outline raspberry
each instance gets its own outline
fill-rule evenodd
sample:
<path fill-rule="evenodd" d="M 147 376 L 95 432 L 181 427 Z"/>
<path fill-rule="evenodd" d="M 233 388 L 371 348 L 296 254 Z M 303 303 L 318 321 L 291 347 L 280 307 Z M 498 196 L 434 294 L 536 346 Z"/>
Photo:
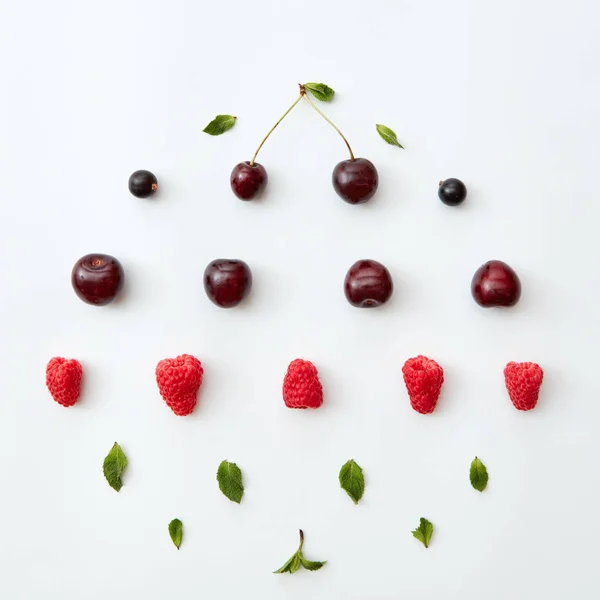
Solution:
<path fill-rule="evenodd" d="M 199 360 L 191 355 L 183 354 L 173 359 L 169 358 L 159 361 L 156 368 L 156 378 L 161 396 L 176 415 L 183 416 L 190 414 L 194 410 L 197 400 L 197 394 L 203 380 L 203 369 Z"/>
<path fill-rule="evenodd" d="M 441 366 L 435 361 L 424 356 L 419 355 L 406 361 L 402 368 L 403 375 L 410 399 L 411 405 L 414 410 L 422 414 L 428 414 L 433 412 L 436 406 L 444 379 L 443 370 Z"/>
<path fill-rule="evenodd" d="M 304 409 L 309 408 L 317 408 L 321 406 L 323 402 L 323 392 L 316 367 L 310 362 L 302 359 L 296 359 L 290 363 L 283 381 L 283 398 L 285 403 L 288 408 Z"/>
<path fill-rule="evenodd" d="M 54 357 L 48 363 L 46 369 L 46 384 L 49 391 L 55 401 L 65 407 L 72 407 L 79 399 L 83 371 L 82 366 L 76 359 L 67 359 L 60 357 Z"/>
<path fill-rule="evenodd" d="M 538 364 L 530 362 L 525 362 L 519 363 L 513 362 L 509 362 L 504 369 L 505 382 L 508 393 L 512 402 L 516 409 L 523 411 L 532 410 L 536 405 L 538 400 L 539 390 L 543 380 L 543 370 Z"/>

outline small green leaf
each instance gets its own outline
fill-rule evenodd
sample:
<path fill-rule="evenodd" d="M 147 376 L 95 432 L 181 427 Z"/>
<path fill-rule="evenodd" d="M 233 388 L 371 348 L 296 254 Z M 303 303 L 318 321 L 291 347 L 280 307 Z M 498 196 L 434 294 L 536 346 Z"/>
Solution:
<path fill-rule="evenodd" d="M 244 488 L 242 481 L 242 472 L 236 464 L 224 460 L 219 465 L 217 474 L 217 478 L 220 490 L 230 500 L 239 504 L 243 498 Z"/>
<path fill-rule="evenodd" d="M 304 89 L 312 93 L 313 96 L 319 100 L 324 102 L 328 102 L 332 100 L 335 94 L 334 90 L 325 84 L 319 83 L 310 82 L 303 84 Z"/>
<path fill-rule="evenodd" d="M 220 135 L 232 128 L 235 124 L 237 117 L 229 115 L 218 115 L 205 127 L 206 128 L 202 131 L 208 134 L 214 136 Z"/>
<path fill-rule="evenodd" d="M 470 479 L 472 487 L 477 490 L 481 492 L 486 488 L 489 478 L 487 470 L 485 466 L 479 459 L 477 456 L 471 463 L 470 470 Z"/>
<path fill-rule="evenodd" d="M 426 518 L 421 518 L 419 527 L 416 530 L 412 531 L 413 536 L 424 544 L 427 549 L 433 533 L 433 526 Z"/>
<path fill-rule="evenodd" d="M 404 147 L 399 143 L 395 132 L 389 128 L 381 124 L 377 124 L 376 127 L 377 131 L 384 141 L 391 145 L 394 145 L 400 148 L 404 149 Z"/>
<path fill-rule="evenodd" d="M 292 574 L 296 572 L 300 567 L 302 560 L 299 552 L 296 552 L 281 568 L 274 572 L 276 574 L 286 573 L 288 572 Z"/>
<path fill-rule="evenodd" d="M 302 556 L 301 562 L 303 567 L 308 570 L 311 571 L 316 571 L 323 567 L 326 563 L 328 561 L 309 561 L 305 559 Z"/>
<path fill-rule="evenodd" d="M 340 487 L 345 490 L 356 505 L 363 496 L 365 486 L 362 468 L 352 459 L 351 459 L 342 466 L 339 475 Z"/>
<path fill-rule="evenodd" d="M 183 532 L 183 526 L 181 520 L 176 518 L 172 520 L 169 524 L 168 528 L 170 537 L 177 549 L 179 549 L 182 542 Z"/>
<path fill-rule="evenodd" d="M 105 459 L 103 465 L 103 469 L 104 475 L 110 486 L 118 492 L 122 487 L 121 475 L 127 466 L 128 462 L 127 458 L 118 443 L 115 442 Z"/>
<path fill-rule="evenodd" d="M 317 571 L 325 565 L 327 561 L 310 561 L 304 558 L 302 550 L 303 550 L 304 536 L 303 531 L 300 529 L 300 543 L 296 552 L 281 568 L 274 572 L 275 574 L 288 573 L 294 573 L 299 569 L 301 565 L 306 569 L 310 571 Z"/>

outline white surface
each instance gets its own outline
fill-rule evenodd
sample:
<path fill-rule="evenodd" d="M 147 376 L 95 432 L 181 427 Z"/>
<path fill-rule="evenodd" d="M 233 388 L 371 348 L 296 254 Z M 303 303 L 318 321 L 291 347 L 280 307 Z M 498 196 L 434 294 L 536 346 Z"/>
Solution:
<path fill-rule="evenodd" d="M 593 598 L 597 592 L 599 386 L 598 381 L 598 121 L 600 117 L 598 6 L 595 2 L 422 2 L 267 2 L 118 1 L 103 2 L 4 2 L 0 11 L 0 98 L 1 246 L 0 445 L 3 461 L 0 597 L 18 599 L 238 598 L 459 599 Z M 358 155 L 371 159 L 380 170 L 380 191 L 369 205 L 352 207 L 339 200 L 330 186 L 330 170 L 347 155 L 341 139 L 303 102 L 265 145 L 260 157 L 270 176 L 268 193 L 261 203 L 241 203 L 230 192 L 228 178 L 233 164 L 249 158 L 263 135 L 296 96 L 297 81 L 325 81 L 337 90 L 336 102 L 323 108 L 345 132 Z M 102 310 L 79 302 L 69 284 L 70 267 L 80 255 L 97 251 L 117 255 L 127 272 L 123 301 Z M 198 407 L 192 417 L 176 418 L 159 398 L 152 372 L 158 359 L 186 352 L 199 356 L 207 371 Z M 255 275 L 251 300 L 234 311 L 218 310 L 205 297 L 200 279 L 205 264 L 215 257 L 242 257 Z M 524 293 L 519 306 L 509 311 L 485 311 L 471 301 L 469 280 L 477 267 L 492 257 L 506 260 L 521 275 Z M 340 286 L 349 264 L 368 256 L 389 266 L 397 287 L 392 302 L 378 310 L 356 310 L 346 303 Z M 399 370 L 404 360 L 421 352 L 438 360 L 447 371 L 443 395 L 435 414 L 425 418 L 410 409 Z M 279 389 L 287 363 L 298 356 L 312 359 L 320 370 L 327 401 L 317 413 L 285 410 Z M 513 409 L 503 387 L 502 367 L 509 360 L 537 360 L 547 373 L 538 410 L 524 415 Z M 51 401 L 44 384 L 45 363 L 54 354 L 79 358 L 85 367 L 85 393 L 79 406 L 67 411 Z M 238 507 L 219 493 L 214 473 L 223 458 L 237 462 L 243 469 L 247 493 Z M 319 573 L 271 575 L 295 550 L 299 526 L 306 530 L 306 556 L 330 561 Z M 368 483 L 364 499 L 357 508 L 338 487 L 338 469 L 351 456 L 363 466 Z M 117 439 L 131 460 L 120 494 L 109 488 L 102 475 L 102 459 Z M 140 167 L 158 174 L 161 196 L 140 201 L 127 193 L 127 177 Z M 469 200 L 457 210 L 436 200 L 437 182 L 455 176 L 468 183 Z M 490 469 L 490 485 L 482 496 L 470 488 L 467 467 L 477 453 Z M 240 116 L 234 131 L 213 139 L 200 130 L 221 111 Z M 425 515 L 437 528 L 427 551 L 409 533 Z M 185 539 L 178 553 L 168 539 L 167 524 L 175 515 L 185 522 Z M 394 128 L 407 151 L 387 146 L 374 131 L 377 121 Z"/>

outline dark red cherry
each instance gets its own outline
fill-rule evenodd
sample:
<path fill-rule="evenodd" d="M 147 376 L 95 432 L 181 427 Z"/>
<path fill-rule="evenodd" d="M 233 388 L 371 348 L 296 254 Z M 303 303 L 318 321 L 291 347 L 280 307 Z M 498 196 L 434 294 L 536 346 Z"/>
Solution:
<path fill-rule="evenodd" d="M 230 308 L 236 306 L 247 296 L 251 289 L 252 283 L 252 275 L 249 267 L 244 261 L 232 259 L 218 259 L 211 262 L 206 268 L 204 274 L 204 286 L 206 293 L 211 301 L 218 306 L 224 308 Z"/>
<path fill-rule="evenodd" d="M 345 201 L 351 204 L 359 204 L 367 202 L 375 193 L 378 187 L 378 173 L 375 167 L 369 160 L 362 158 L 343 160 L 337 164 L 332 173 L 332 180 L 333 186 L 337 194 Z"/>
<path fill-rule="evenodd" d="M 487 307 L 501 306 L 506 307 L 515 305 L 518 301 L 521 295 L 521 283 L 516 273 L 510 266 L 503 262 L 498 260 L 492 260 L 481 266 L 476 272 L 473 277 L 471 285 L 471 290 L 473 298 L 480 306 Z"/>
<path fill-rule="evenodd" d="M 246 201 L 256 199 L 261 193 L 267 184 L 268 178 L 266 170 L 261 164 L 257 163 L 250 165 L 249 160 L 236 165 L 232 171 L 230 178 L 231 189 L 238 198 Z"/>
<path fill-rule="evenodd" d="M 124 272 L 121 264 L 116 258 L 105 254 L 88 254 L 79 259 L 75 264 L 72 270 L 71 279 L 73 288 L 80 299 L 89 304 L 100 306 L 110 303 L 122 288 L 124 281 Z"/>
<path fill-rule="evenodd" d="M 145 198 L 155 193 L 158 188 L 158 184 L 156 176 L 148 170 L 138 170 L 131 174 L 128 183 L 128 187 L 131 194 L 139 198 Z"/>
<path fill-rule="evenodd" d="M 380 263 L 374 260 L 365 259 L 355 262 L 346 274 L 344 285 L 344 289 L 347 300 L 355 307 L 374 307 L 379 306 L 384 303 L 391 297 L 393 290 L 393 284 L 391 276 L 386 267 Z"/>

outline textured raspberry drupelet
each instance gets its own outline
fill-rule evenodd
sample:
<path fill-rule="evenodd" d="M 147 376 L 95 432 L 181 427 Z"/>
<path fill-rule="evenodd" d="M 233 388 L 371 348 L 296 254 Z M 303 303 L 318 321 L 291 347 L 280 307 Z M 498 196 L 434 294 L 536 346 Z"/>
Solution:
<path fill-rule="evenodd" d="M 203 369 L 199 360 L 191 355 L 183 354 L 174 358 L 163 359 L 156 366 L 156 378 L 161 396 L 176 415 L 183 416 L 190 414 L 194 410 L 197 400 L 197 394 L 202 382 L 203 374 Z"/>
<path fill-rule="evenodd" d="M 323 402 L 323 392 L 316 367 L 310 362 L 302 359 L 296 359 L 290 363 L 284 378 L 283 387 L 283 398 L 285 403 L 288 408 L 306 409 L 307 408 L 317 408 L 321 406 Z"/>
<path fill-rule="evenodd" d="M 543 370 L 538 364 L 530 362 L 525 362 L 519 363 L 513 362 L 509 362 L 504 369 L 505 382 L 508 393 L 513 404 L 518 410 L 525 411 L 533 409 L 537 404 L 539 392 L 543 379 Z"/>
<path fill-rule="evenodd" d="M 54 400 L 63 406 L 70 407 L 74 405 L 79 398 L 83 371 L 82 366 L 76 359 L 67 359 L 60 357 L 54 357 L 48 363 L 46 369 L 46 384 Z"/>
<path fill-rule="evenodd" d="M 443 369 L 437 362 L 424 356 L 419 355 L 406 361 L 402 369 L 404 379 L 413 409 L 422 414 L 428 414 L 433 412 L 436 406 L 444 379 Z"/>

